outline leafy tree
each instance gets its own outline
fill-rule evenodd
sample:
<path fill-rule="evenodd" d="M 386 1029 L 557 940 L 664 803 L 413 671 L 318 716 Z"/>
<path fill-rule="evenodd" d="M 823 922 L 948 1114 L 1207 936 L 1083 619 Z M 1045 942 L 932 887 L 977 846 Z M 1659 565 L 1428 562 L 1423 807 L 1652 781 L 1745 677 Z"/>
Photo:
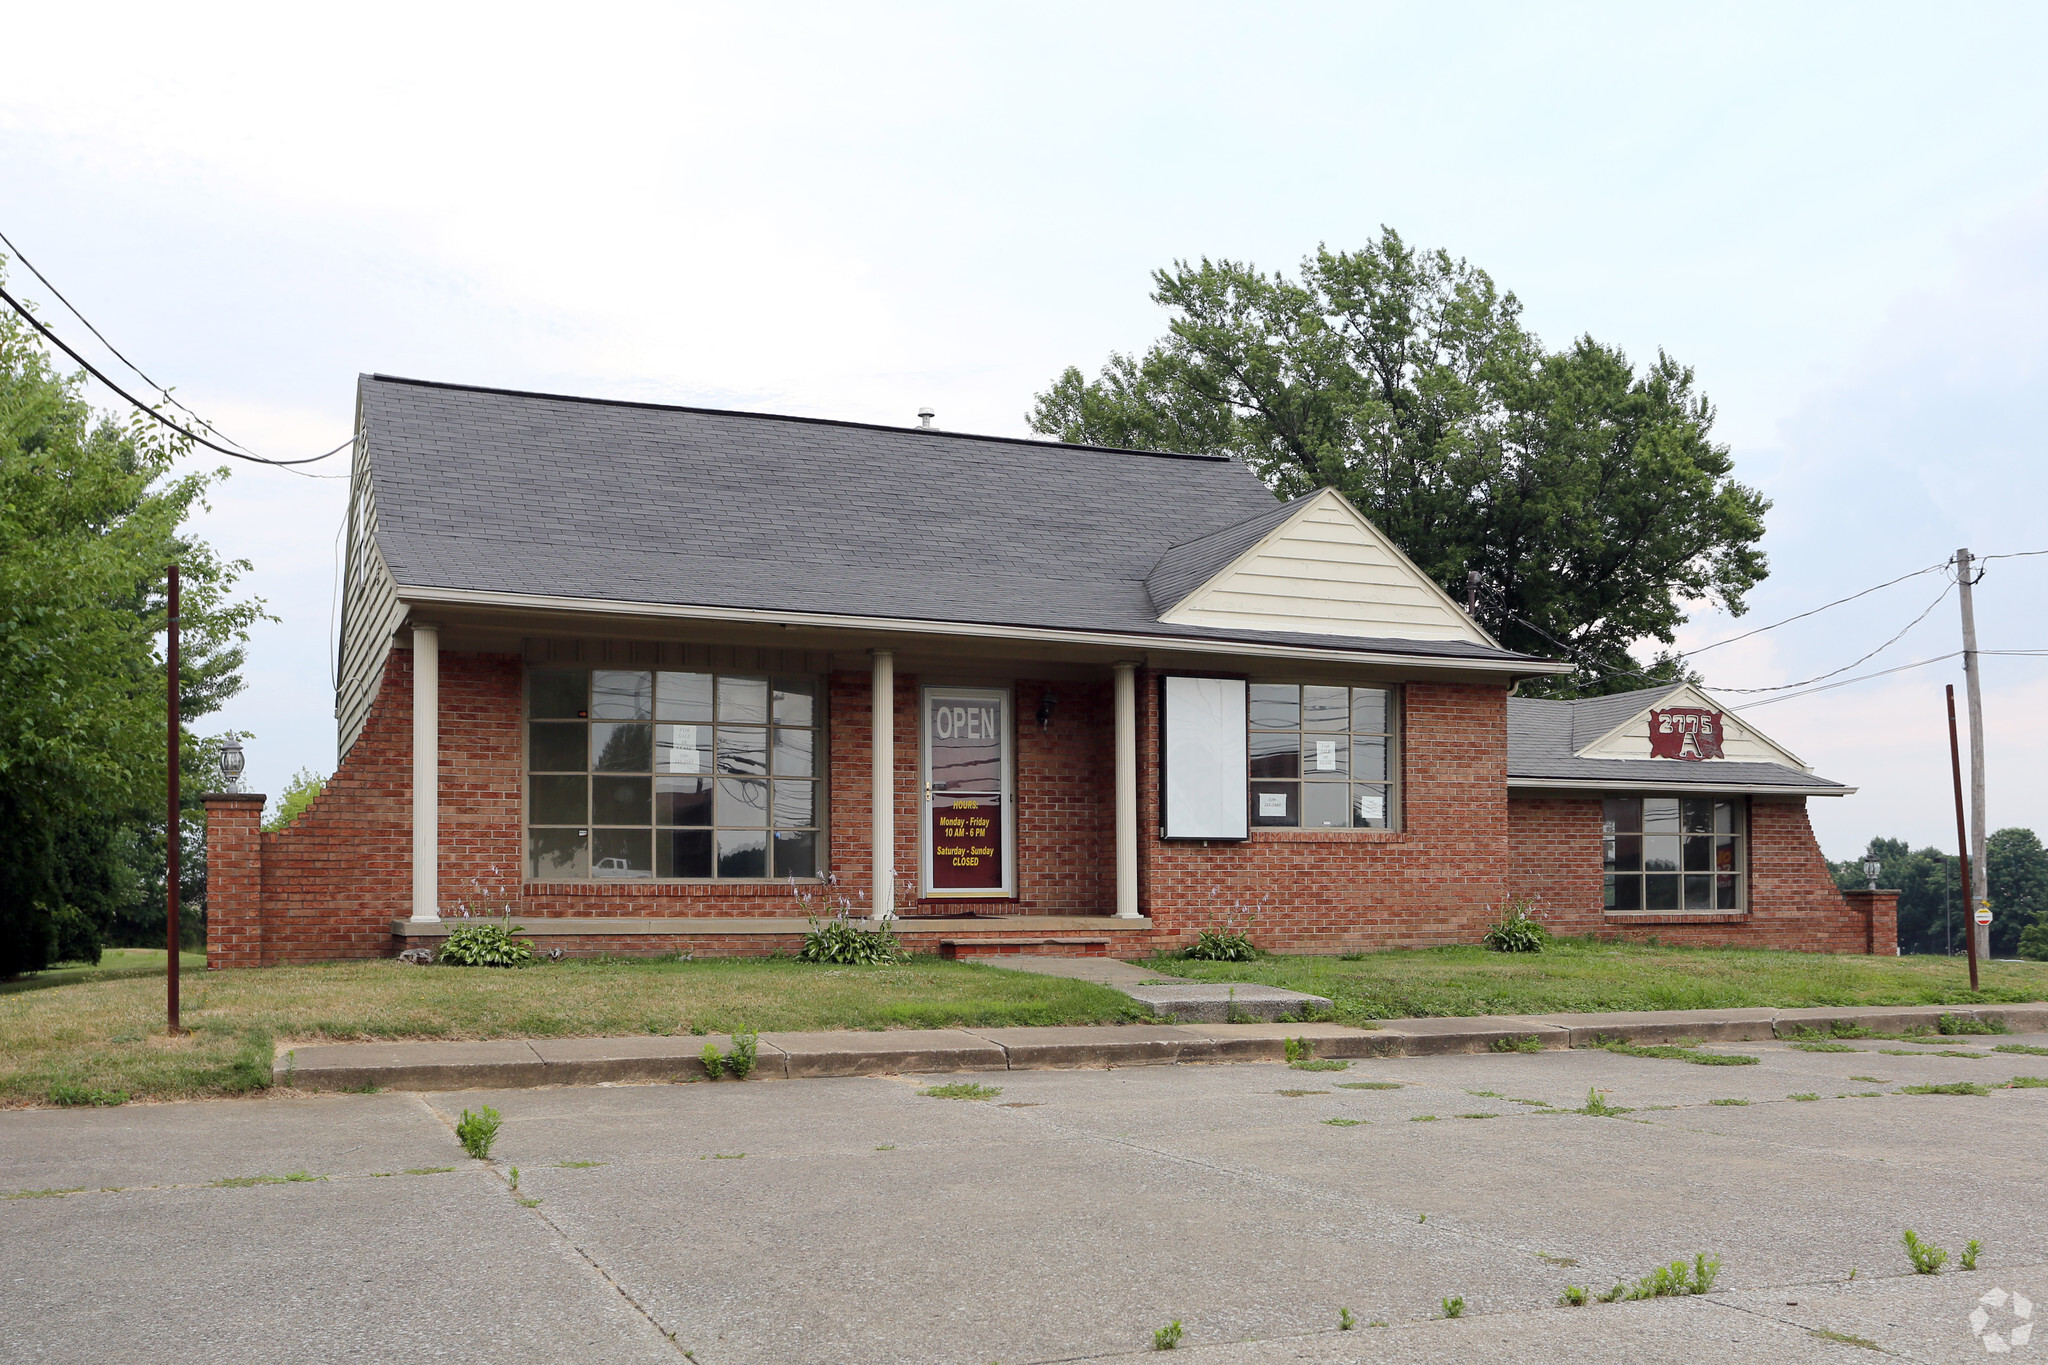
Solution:
<path fill-rule="evenodd" d="M 264 831 L 277 832 L 287 828 L 309 809 L 324 787 L 325 778 L 311 769 L 301 769 L 288 782 L 273 815 L 262 822 Z"/>
<path fill-rule="evenodd" d="M 1967 952 L 1965 933 L 1970 921 L 1957 858 L 1930 847 L 1911 851 L 1901 839 L 1872 839 L 1869 848 L 1880 863 L 1879 886 L 1899 890 L 1899 941 L 1904 952 Z M 1987 839 L 1987 881 L 1994 913 L 1990 947 L 1993 957 L 2011 957 L 2021 951 L 2022 936 L 2037 924 L 2048 925 L 2048 851 L 2032 831 L 2017 827 L 1994 831 Z M 1860 859 L 1831 864 L 1838 886 L 1853 888 L 1867 885 Z"/>
<path fill-rule="evenodd" d="M 183 446 L 138 416 L 126 429 L 92 413 L 81 395 L 82 376 L 60 376 L 27 328 L 11 315 L 0 321 L 0 850 L 0 977 L 41 968 L 59 951 L 81 949 L 80 919 L 104 933 L 147 896 L 152 874 L 161 899 L 163 852 L 140 848 L 164 788 L 164 669 L 156 638 L 165 630 L 164 566 L 178 561 L 183 581 L 182 724 L 216 708 L 237 689 L 247 628 L 261 613 L 260 603 L 229 600 L 244 563 L 224 561 L 202 542 L 180 535 L 180 527 L 207 487 L 225 474 L 174 474 Z M 181 748 L 189 779 L 204 751 L 187 732 Z"/>
<path fill-rule="evenodd" d="M 1480 270 L 1441 251 L 1417 251 L 1389 229 L 1376 242 L 1348 254 L 1319 248 L 1294 280 L 1225 259 L 1155 271 L 1153 300 L 1171 311 L 1167 333 L 1141 356 L 1113 354 L 1095 380 L 1070 367 L 1037 399 L 1026 418 L 1035 432 L 1073 442 L 1235 455 L 1286 498 L 1332 486 L 1349 499 L 1436 581 L 1463 601 L 1470 571 L 1483 578 L 1477 616 L 1507 647 L 1579 662 L 1580 676 L 1528 687 L 1557 695 L 1609 693 L 1687 675 L 1668 651 L 1646 668 L 1629 651 L 1646 637 L 1670 644 L 1691 603 L 1709 602 L 1741 615 L 1746 592 L 1768 572 L 1758 542 L 1768 501 L 1734 480 L 1727 447 L 1711 441 L 1714 408 L 1695 388 L 1693 372 L 1664 354 L 1639 374 L 1620 351 L 1585 337 L 1553 353 L 1522 327 L 1519 302 Z"/>

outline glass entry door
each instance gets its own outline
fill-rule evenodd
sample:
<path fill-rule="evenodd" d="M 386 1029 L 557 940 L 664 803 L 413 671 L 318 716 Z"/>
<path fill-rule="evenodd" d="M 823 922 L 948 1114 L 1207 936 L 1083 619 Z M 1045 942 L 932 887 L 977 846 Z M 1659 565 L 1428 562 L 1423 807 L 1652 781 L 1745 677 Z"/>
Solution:
<path fill-rule="evenodd" d="M 932 897 L 1005 897 L 1013 894 L 1011 704 L 1007 688 L 924 687 L 921 710 L 923 797 L 921 873 L 923 894 Z"/>

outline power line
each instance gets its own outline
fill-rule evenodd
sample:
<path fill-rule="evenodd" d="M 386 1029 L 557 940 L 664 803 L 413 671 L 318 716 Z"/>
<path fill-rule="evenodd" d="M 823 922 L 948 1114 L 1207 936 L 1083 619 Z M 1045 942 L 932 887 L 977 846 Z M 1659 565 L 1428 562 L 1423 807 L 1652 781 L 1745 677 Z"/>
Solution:
<path fill-rule="evenodd" d="M 1761 701 L 1747 703 L 1731 709 L 1747 710 L 1832 690 L 1859 682 L 1902 672 L 1959 657 L 1963 651 L 1958 650 L 1936 657 L 1853 678 L 1847 679 L 1787 695 L 1768 698 Z M 1709 691 L 1721 691 L 1709 687 Z"/>
<path fill-rule="evenodd" d="M 1951 583 L 1917 616 L 1890 639 L 1852 663 L 1827 673 L 1795 683 L 1759 688 L 1719 688 L 1714 690 L 1740 694 L 1751 694 L 1775 692 L 1804 687 L 1836 676 L 1867 661 L 1891 646 L 1923 621 L 1947 597 L 1954 587 Z"/>
<path fill-rule="evenodd" d="M 244 444 L 229 437 L 175 397 L 170 389 L 145 373 L 106 338 L 94 325 L 20 250 L 4 233 L 0 231 L 0 243 L 91 333 L 115 358 L 162 395 L 165 401 L 189 414 L 199 426 L 231 444 L 247 449 Z"/>
<path fill-rule="evenodd" d="M 339 453 L 354 443 L 353 437 L 321 455 L 298 460 L 273 460 L 236 450 L 207 439 L 165 416 L 150 405 L 144 403 L 116 384 L 77 351 L 62 340 L 10 294 L 0 287 L 0 298 L 46 339 L 78 363 L 110 390 L 155 421 L 199 445 L 230 457 L 265 465 L 285 467 L 314 463 Z"/>
<path fill-rule="evenodd" d="M 1874 586 L 1775 623 L 1749 631 L 1744 634 L 1711 643 L 1678 656 L 1686 658 L 1787 625 L 1921 575 L 1948 568 L 1950 561 L 1944 561 Z"/>

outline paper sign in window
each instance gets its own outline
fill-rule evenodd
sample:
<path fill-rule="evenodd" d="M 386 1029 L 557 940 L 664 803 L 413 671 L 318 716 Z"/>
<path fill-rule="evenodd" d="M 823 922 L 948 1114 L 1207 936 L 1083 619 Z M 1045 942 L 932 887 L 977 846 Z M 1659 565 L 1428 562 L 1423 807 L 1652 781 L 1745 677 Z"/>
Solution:
<path fill-rule="evenodd" d="M 1287 795 L 1283 793 L 1263 792 L 1258 793 L 1259 814 L 1262 818 L 1269 817 L 1285 817 L 1287 813 Z"/>
<path fill-rule="evenodd" d="M 666 732 L 663 737 L 660 770 L 667 773 L 692 774 L 701 772 L 698 743 L 698 727 L 694 725 L 676 725 L 661 727 Z"/>
<path fill-rule="evenodd" d="M 1318 772 L 1333 772 L 1337 770 L 1337 744 L 1336 740 L 1318 739 L 1315 743 L 1314 770 Z"/>
<path fill-rule="evenodd" d="M 1366 820 L 1379 820 L 1385 817 L 1385 793 L 1377 791 L 1360 793 L 1358 800 L 1359 818 Z"/>

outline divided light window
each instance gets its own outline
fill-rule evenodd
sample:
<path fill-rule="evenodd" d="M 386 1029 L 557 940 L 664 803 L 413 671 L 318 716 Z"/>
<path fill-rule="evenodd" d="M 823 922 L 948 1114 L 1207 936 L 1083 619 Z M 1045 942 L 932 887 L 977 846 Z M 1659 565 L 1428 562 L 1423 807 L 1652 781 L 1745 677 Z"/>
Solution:
<path fill-rule="evenodd" d="M 1739 799 L 1613 796 L 1603 800 L 1605 909 L 1615 912 L 1686 911 L 1740 911 L 1746 906 L 1745 803 Z"/>
<path fill-rule="evenodd" d="M 527 877 L 538 880 L 813 878 L 818 874 L 823 806 L 820 776 L 820 706 L 817 680 L 703 672 L 534 668 L 528 671 Z"/>
<path fill-rule="evenodd" d="M 1260 827 L 1392 829 L 1395 820 L 1394 693 L 1385 688 L 1269 683 L 1250 683 L 1247 704 L 1250 825 Z"/>

